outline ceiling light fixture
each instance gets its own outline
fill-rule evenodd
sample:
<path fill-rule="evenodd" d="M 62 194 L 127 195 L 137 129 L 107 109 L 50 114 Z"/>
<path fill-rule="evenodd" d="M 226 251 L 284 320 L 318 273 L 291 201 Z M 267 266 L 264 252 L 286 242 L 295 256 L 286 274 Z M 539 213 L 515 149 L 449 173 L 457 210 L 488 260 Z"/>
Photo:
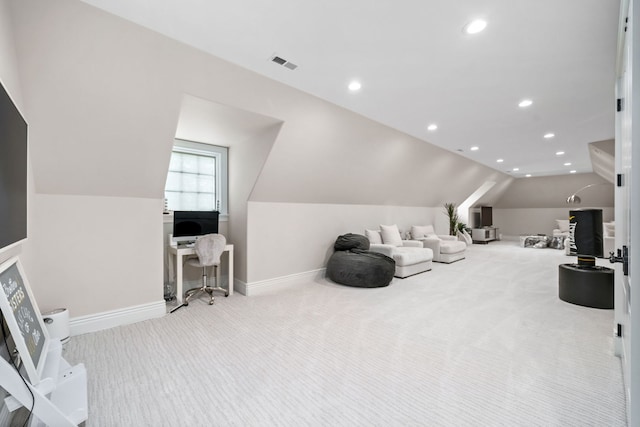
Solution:
<path fill-rule="evenodd" d="M 526 174 L 525 177 L 530 177 L 533 175 L 529 174 Z"/>
<path fill-rule="evenodd" d="M 555 137 L 555 134 L 553 133 L 548 133 L 543 136 L 546 139 L 550 139 Z"/>
<path fill-rule="evenodd" d="M 497 163 L 501 163 L 504 162 L 504 159 L 497 159 L 496 161 Z"/>
<path fill-rule="evenodd" d="M 564 163 L 564 166 L 570 166 L 573 164 L 571 162 L 568 162 Z"/>
<path fill-rule="evenodd" d="M 488 23 L 484 20 L 480 19 L 477 19 L 470 22 L 463 27 L 463 31 L 467 34 L 476 34 L 482 31 L 486 28 L 487 24 Z"/>
<path fill-rule="evenodd" d="M 358 81 L 353 81 L 349 83 L 348 88 L 352 92 L 360 90 L 362 86 L 360 82 Z"/>
<path fill-rule="evenodd" d="M 568 173 L 574 174 L 578 171 L 575 170 L 572 170 Z"/>
<path fill-rule="evenodd" d="M 432 131 L 434 131 L 438 129 L 438 126 L 435 124 L 430 124 L 427 128 L 427 130 Z"/>
<path fill-rule="evenodd" d="M 561 156 L 565 154 L 565 152 L 563 151 L 559 151 L 555 153 L 557 157 L 558 156 Z"/>
<path fill-rule="evenodd" d="M 522 108 L 523 108 L 531 106 L 533 103 L 533 101 L 528 99 L 524 99 L 517 105 Z"/>
<path fill-rule="evenodd" d="M 474 146 L 470 148 L 471 151 L 475 151 L 479 150 L 479 147 L 478 146 Z"/>
<path fill-rule="evenodd" d="M 519 170 L 519 168 L 515 167 L 517 168 L 513 168 L 514 173 L 515 172 L 518 172 Z"/>

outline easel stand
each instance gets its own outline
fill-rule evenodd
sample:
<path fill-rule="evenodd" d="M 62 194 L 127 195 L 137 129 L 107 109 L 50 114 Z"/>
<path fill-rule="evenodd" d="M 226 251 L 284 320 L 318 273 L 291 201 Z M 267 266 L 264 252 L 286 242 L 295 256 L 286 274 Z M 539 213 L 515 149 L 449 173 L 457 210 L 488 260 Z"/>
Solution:
<path fill-rule="evenodd" d="M 47 353 L 41 381 L 35 387 L 25 378 L 35 400 L 30 426 L 35 427 L 45 426 L 66 427 L 76 426 L 88 419 L 87 386 L 86 369 L 82 363 L 72 367 L 61 355 L 62 347 L 60 342 L 52 339 Z M 4 359 L 0 357 L 0 386 L 10 394 L 4 401 L 4 405 L 0 412 L 0 420 L 22 407 L 30 409 L 34 402 L 21 377 L 12 365 Z"/>

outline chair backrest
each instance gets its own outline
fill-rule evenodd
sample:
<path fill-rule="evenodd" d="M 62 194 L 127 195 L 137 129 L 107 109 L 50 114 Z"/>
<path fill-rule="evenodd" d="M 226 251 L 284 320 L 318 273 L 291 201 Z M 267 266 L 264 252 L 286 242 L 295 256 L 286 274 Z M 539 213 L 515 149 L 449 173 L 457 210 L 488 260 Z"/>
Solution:
<path fill-rule="evenodd" d="M 207 266 L 220 265 L 220 258 L 226 246 L 226 239 L 224 235 L 218 234 L 208 234 L 197 239 L 194 248 L 199 260 L 200 264 Z"/>

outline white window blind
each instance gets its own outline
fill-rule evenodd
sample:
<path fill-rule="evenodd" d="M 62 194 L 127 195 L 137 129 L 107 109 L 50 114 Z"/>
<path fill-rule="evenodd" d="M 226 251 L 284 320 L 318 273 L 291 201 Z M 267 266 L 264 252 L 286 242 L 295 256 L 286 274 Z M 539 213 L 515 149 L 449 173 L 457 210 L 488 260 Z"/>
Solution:
<path fill-rule="evenodd" d="M 181 140 L 177 139 L 172 152 L 165 189 L 165 195 L 168 210 L 192 210 L 196 211 L 209 210 L 218 210 L 222 215 L 226 214 L 226 169 L 227 151 L 226 147 L 221 147 Z"/>

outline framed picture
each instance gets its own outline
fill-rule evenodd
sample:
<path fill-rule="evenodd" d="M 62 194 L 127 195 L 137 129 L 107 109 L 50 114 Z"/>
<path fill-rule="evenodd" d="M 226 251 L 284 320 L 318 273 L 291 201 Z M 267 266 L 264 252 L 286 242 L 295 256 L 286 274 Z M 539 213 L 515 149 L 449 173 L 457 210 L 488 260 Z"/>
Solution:
<path fill-rule="evenodd" d="M 31 385 L 35 385 L 40 382 L 49 346 L 49 337 L 41 315 L 28 283 L 26 276 L 18 258 L 14 257 L 0 265 L 0 286 L 2 290 L 0 294 L 0 309 L 10 332 Z"/>

